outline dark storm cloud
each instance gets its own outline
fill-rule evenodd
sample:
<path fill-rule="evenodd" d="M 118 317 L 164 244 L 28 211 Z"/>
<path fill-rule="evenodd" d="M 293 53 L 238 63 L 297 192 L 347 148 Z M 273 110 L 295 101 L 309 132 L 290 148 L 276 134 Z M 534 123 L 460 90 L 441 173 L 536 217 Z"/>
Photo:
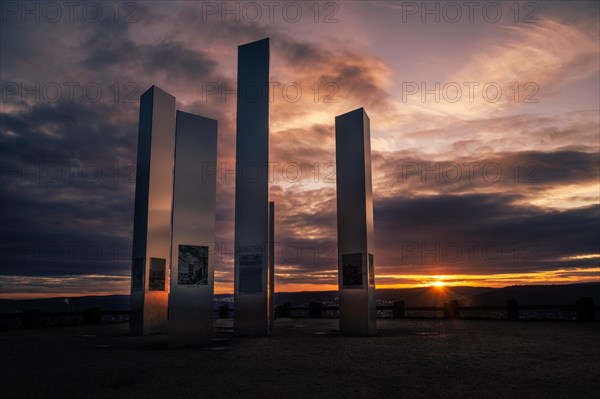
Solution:
<path fill-rule="evenodd" d="M 456 157 L 451 159 L 437 160 L 415 152 L 403 151 L 373 154 L 373 168 L 378 174 L 375 180 L 375 186 L 388 195 L 401 192 L 417 195 L 434 192 L 447 194 L 473 192 L 479 190 L 516 193 L 520 196 L 530 195 L 539 198 L 545 198 L 544 190 L 561 187 L 567 184 L 595 184 L 600 176 L 600 154 L 568 150 L 561 150 L 551 152 L 531 151 L 494 153 L 478 153 L 470 157 Z"/>
<path fill-rule="evenodd" d="M 594 206 L 562 211 L 515 205 L 516 196 L 475 194 L 471 195 L 445 195 L 411 198 L 404 197 L 376 198 L 374 203 L 376 255 L 380 274 L 412 274 L 416 273 L 453 274 L 515 273 L 550 270 L 571 267 L 597 267 L 597 259 L 567 259 L 578 255 L 598 253 L 600 249 L 597 238 L 600 233 L 599 210 Z M 295 267 L 286 273 L 286 281 L 301 282 L 303 276 L 337 268 L 335 202 L 335 193 L 321 190 L 297 195 L 272 195 L 283 214 L 278 214 L 276 229 L 278 238 L 277 264 Z M 307 208 L 305 203 L 318 204 L 318 206 Z M 299 248 L 302 256 L 297 256 Z"/>
<path fill-rule="evenodd" d="M 114 147 L 132 149 L 136 142 L 135 131 L 138 127 L 131 123 L 120 123 L 119 116 L 129 111 L 113 104 L 77 102 L 71 102 L 66 99 L 55 103 L 40 102 L 16 112 L 0 114 L 2 125 L 0 129 L 0 140 L 7 156 L 16 156 L 23 161 L 36 162 L 43 162 L 84 159 L 89 160 L 96 160 L 107 156 L 114 157 L 111 151 Z M 123 107 L 133 110 L 137 106 L 133 104 Z M 126 156 L 136 155 L 132 150 Z M 111 116 L 118 120 L 112 121 Z"/>
<path fill-rule="evenodd" d="M 392 266 L 387 271 L 405 272 L 464 273 L 512 273 L 556 269 L 568 266 L 597 267 L 597 259 L 571 261 L 563 258 L 586 254 L 599 253 L 598 241 L 600 212 L 597 206 L 593 206 L 567 210 L 551 210 L 513 204 L 518 197 L 499 194 L 474 194 L 470 195 L 440 195 L 428 197 L 378 199 L 375 204 L 376 245 L 381 264 Z"/>
<path fill-rule="evenodd" d="M 411 173 L 405 181 L 401 174 L 402 163 L 424 165 L 431 171 L 435 162 L 404 153 L 374 154 L 374 169 L 382 176 L 375 190 L 375 236 L 378 270 L 383 274 L 406 273 L 469 273 L 473 274 L 530 272 L 571 267 L 596 267 L 597 259 L 574 259 L 577 255 L 598 253 L 599 212 L 596 206 L 564 210 L 543 208 L 523 204 L 528 196 L 544 197 L 544 190 L 569 184 L 594 183 L 598 177 L 598 154 L 572 151 L 560 151 L 551 153 L 533 152 L 503 153 L 477 159 L 482 164 L 493 162 L 508 172 L 513 165 L 536 165 L 533 175 L 526 167 L 521 172 L 533 181 L 515 180 L 511 171 L 506 178 L 492 181 L 481 176 L 471 181 L 453 182 L 440 179 L 436 183 L 430 174 L 424 183 L 418 174 Z M 335 188 L 333 183 L 330 189 L 303 190 L 272 188 L 271 197 L 277 204 L 277 237 L 282 245 L 276 263 L 295 267 L 283 274 L 286 282 L 301 282 L 303 276 L 337 268 L 336 252 L 328 253 L 328 247 L 336 245 Z M 303 257 L 295 258 L 292 246 L 301 248 Z M 460 163 L 475 160 L 458 158 L 450 162 Z M 320 256 L 314 257 L 315 250 L 320 248 Z M 334 284 L 330 277 L 327 282 Z"/>
<path fill-rule="evenodd" d="M 2 223 L 2 273 L 9 275 L 43 275 L 121 273 L 128 268 L 130 253 L 131 222 L 133 215 L 133 197 L 135 169 L 135 125 L 116 123 L 105 117 L 113 108 L 100 104 L 60 102 L 51 104 L 41 103 L 19 112 L 1 115 L 0 144 L 2 148 L 1 172 L 2 188 L 2 205 L 0 212 Z M 7 135 L 12 130 L 16 135 Z"/>
<path fill-rule="evenodd" d="M 196 78 L 199 76 L 211 76 L 215 69 L 217 63 L 209 57 L 197 51 L 193 51 L 185 48 L 179 43 L 167 43 L 154 46 L 148 46 L 149 48 L 142 47 L 142 50 L 149 54 L 145 57 L 144 68 L 146 72 L 164 70 L 167 74 L 168 78 L 174 78 L 185 79 Z M 168 63 L 164 62 L 168 59 Z"/>
<path fill-rule="evenodd" d="M 286 179 L 289 181 L 294 181 L 297 173 L 302 179 L 315 180 L 315 163 L 319 163 L 323 169 L 327 164 L 335 162 L 335 148 L 333 127 L 329 125 L 320 125 L 316 124 L 306 128 L 294 128 L 282 130 L 273 135 L 270 144 L 270 150 L 274 154 L 271 158 L 273 162 L 280 163 L 274 167 L 274 177 L 278 180 Z M 290 166 L 289 177 L 284 172 L 284 168 L 293 163 L 299 169 L 298 173 Z"/>
<path fill-rule="evenodd" d="M 3 26 L 2 35 L 10 35 L 11 40 L 3 42 L 2 72 L 3 82 L 3 106 L 0 115 L 0 141 L 2 190 L 0 268 L 3 275 L 39 276 L 115 274 L 128 274 L 130 267 L 137 132 L 138 97 L 149 85 L 166 81 L 169 87 L 178 86 L 191 87 L 202 79 L 212 79 L 217 63 L 201 51 L 193 50 L 176 40 L 139 44 L 130 37 L 136 24 L 116 23 L 107 17 L 95 24 L 19 24 L 17 20 Z M 25 95 L 5 92 L 7 79 L 19 87 L 42 87 L 50 82 L 62 88 L 64 94 L 54 101 L 39 95 Z M 91 82 L 98 85 L 103 93 L 98 99 L 85 98 L 81 93 L 81 86 Z M 223 118 L 222 114 L 213 115 L 218 108 L 200 104 L 194 107 L 209 116 Z M 140 23 L 148 23 L 157 16 L 139 7 Z M 64 82 L 77 84 L 74 96 L 67 96 Z M 124 98 L 124 84 L 134 82 L 133 91 L 127 90 L 131 96 Z M 115 97 L 114 82 L 120 83 L 121 97 Z M 67 55 L 69 61 L 54 62 Z M 41 58 L 47 59 L 42 69 Z"/>
<path fill-rule="evenodd" d="M 281 55 L 280 56 L 286 59 L 291 65 L 295 65 L 299 64 L 303 66 L 314 67 L 315 63 L 326 62 L 330 54 L 317 45 L 305 42 L 296 41 L 287 36 L 278 36 L 278 40 L 274 42 L 275 48 Z"/>
<path fill-rule="evenodd" d="M 131 25 L 105 22 L 100 28 L 93 30 L 81 48 L 90 50 L 82 63 L 88 69 L 96 71 L 112 67 L 122 71 L 126 68 L 131 68 L 138 73 L 141 69 L 146 75 L 155 76 L 165 72 L 167 79 L 195 81 L 200 77 L 211 77 L 218 63 L 200 50 L 191 50 L 181 43 L 176 41 L 171 41 L 152 44 L 139 44 L 129 38 Z"/>
<path fill-rule="evenodd" d="M 597 259 L 573 259 L 576 255 L 597 253 L 600 249 L 597 238 L 600 233 L 600 212 L 596 206 L 562 211 L 515 205 L 516 196 L 475 194 L 471 195 L 443 195 L 413 198 L 394 197 L 374 199 L 375 237 L 378 274 L 487 274 L 522 273 L 572 268 L 597 268 Z M 276 264 L 286 266 L 279 270 L 278 282 L 305 284 L 312 282 L 337 284 L 337 255 L 335 206 L 335 193 L 320 191 L 303 193 L 302 197 L 273 195 L 284 215 L 278 214 L 276 229 L 277 235 Z M 307 208 L 305 203 L 318 203 L 316 207 Z M 310 238 L 313 233 L 317 238 Z"/>
<path fill-rule="evenodd" d="M 404 133 L 402 138 L 410 140 L 432 140 L 432 145 L 440 138 L 452 138 L 451 143 L 447 151 L 453 156 L 477 153 L 478 154 L 490 152 L 515 151 L 515 149 L 545 151 L 569 150 L 589 152 L 597 150 L 598 112 L 590 110 L 582 110 L 574 112 L 568 112 L 556 115 L 530 114 L 505 115 L 473 119 L 455 118 L 449 115 L 438 117 L 434 128 L 421 128 L 420 121 L 429 121 L 432 117 L 425 114 L 414 114 L 410 116 L 414 124 L 414 128 Z"/>
<path fill-rule="evenodd" d="M 323 74 L 320 78 L 320 83 L 324 86 L 330 82 L 334 82 L 340 89 L 339 96 L 345 98 L 353 98 L 360 99 L 360 103 L 367 109 L 372 110 L 378 109 L 391 110 L 390 97 L 389 93 L 377 82 L 377 76 L 373 76 L 377 71 L 372 69 L 372 65 L 364 64 L 363 60 L 357 59 L 350 53 L 333 54 L 337 67 L 331 73 Z"/>

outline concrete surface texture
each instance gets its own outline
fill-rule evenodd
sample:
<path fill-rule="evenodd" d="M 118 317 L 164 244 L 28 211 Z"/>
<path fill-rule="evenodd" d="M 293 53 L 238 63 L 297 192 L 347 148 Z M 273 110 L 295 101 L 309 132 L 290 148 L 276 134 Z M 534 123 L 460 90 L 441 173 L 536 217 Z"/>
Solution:
<path fill-rule="evenodd" d="M 277 398 L 570 398 L 597 398 L 600 391 L 600 323 L 480 321 L 472 320 L 378 320 L 378 335 L 370 337 L 348 337 L 339 335 L 337 319 L 277 319 L 271 337 L 255 338 L 233 337 L 233 320 L 216 320 L 214 345 L 168 349 L 166 334 L 131 336 L 126 323 L 108 325 L 60 327 L 4 332 L 0 333 L 2 357 L 2 398 Z"/>

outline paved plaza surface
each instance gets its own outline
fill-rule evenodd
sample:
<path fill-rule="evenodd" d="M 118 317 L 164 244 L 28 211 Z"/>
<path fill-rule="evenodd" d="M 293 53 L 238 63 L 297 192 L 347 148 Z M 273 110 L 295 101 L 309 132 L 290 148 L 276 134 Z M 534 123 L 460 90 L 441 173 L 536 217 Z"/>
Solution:
<path fill-rule="evenodd" d="M 270 338 L 242 338 L 233 336 L 233 320 L 216 320 L 214 345 L 207 347 L 168 348 L 166 335 L 130 336 L 127 323 L 89 326 L 58 327 L 0 332 L 2 398 L 414 398 L 597 398 L 600 391 L 600 323 L 531 321 L 451 320 L 378 320 L 378 335 L 371 337 L 348 337 L 338 334 L 338 319 L 278 319 Z"/>

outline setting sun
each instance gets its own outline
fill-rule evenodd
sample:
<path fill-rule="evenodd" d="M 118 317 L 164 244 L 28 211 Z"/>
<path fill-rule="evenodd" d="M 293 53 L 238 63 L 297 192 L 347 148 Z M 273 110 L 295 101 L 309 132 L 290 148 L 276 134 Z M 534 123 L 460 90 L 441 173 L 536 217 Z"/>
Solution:
<path fill-rule="evenodd" d="M 445 286 L 445 283 L 442 281 L 438 281 L 440 280 L 433 282 L 432 286 L 440 288 Z"/>

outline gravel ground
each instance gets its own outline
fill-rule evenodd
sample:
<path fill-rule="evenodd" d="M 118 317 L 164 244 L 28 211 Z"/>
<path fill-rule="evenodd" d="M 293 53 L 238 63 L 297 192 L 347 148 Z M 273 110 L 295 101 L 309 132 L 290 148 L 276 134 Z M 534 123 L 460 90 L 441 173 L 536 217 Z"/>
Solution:
<path fill-rule="evenodd" d="M 289 398 L 600 398 L 600 323 L 550 322 L 519 322 L 479 320 L 378 320 L 379 335 L 367 338 L 339 336 L 336 319 L 280 319 L 269 338 L 233 338 L 231 320 L 217 320 L 215 345 L 208 347 L 167 348 L 165 335 L 141 337 L 128 336 L 128 324 L 65 327 L 0 333 L 2 398 Z"/>

